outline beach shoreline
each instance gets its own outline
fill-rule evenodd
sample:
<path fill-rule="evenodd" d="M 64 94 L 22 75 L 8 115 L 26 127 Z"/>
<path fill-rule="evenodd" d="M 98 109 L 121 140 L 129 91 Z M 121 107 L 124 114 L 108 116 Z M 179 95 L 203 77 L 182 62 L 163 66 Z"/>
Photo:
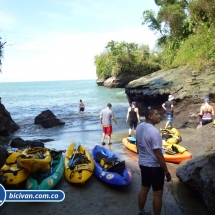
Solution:
<path fill-rule="evenodd" d="M 34 203 L 30 202 L 19 202 L 15 203 L 11 202 L 5 202 L 0 208 L 0 213 L 6 215 L 15 214 L 30 215 L 28 214 L 37 215 L 37 214 L 44 215 L 56 215 L 60 214 L 67 215 L 73 214 L 80 215 L 84 214 L 95 215 L 115 215 L 126 214 L 130 215 L 137 214 L 138 208 L 137 201 L 137 197 L 141 186 L 140 181 L 140 170 L 139 170 L 137 154 L 130 151 L 121 144 L 122 139 L 128 135 L 128 124 L 124 124 L 123 126 L 113 126 L 112 145 L 110 146 L 106 145 L 106 147 L 118 155 L 121 159 L 126 161 L 126 165 L 130 168 L 133 177 L 132 182 L 129 186 L 120 188 L 109 186 L 101 181 L 94 175 L 83 185 L 78 185 L 67 182 L 64 176 L 56 186 L 54 189 L 64 191 L 65 195 L 65 199 L 61 202 L 56 203 L 50 202 L 38 202 Z M 178 194 L 178 190 L 181 185 L 175 174 L 176 169 L 178 165 L 176 164 L 166 163 L 172 175 L 172 182 L 165 182 L 163 197 L 163 206 L 161 215 L 192 215 L 197 211 L 204 210 L 200 207 L 202 203 L 198 203 L 191 198 L 190 206 L 184 203 L 188 201 L 189 197 L 181 200 L 183 197 Z M 145 207 L 146 212 L 147 211 L 153 212 L 152 204 L 153 192 L 150 190 Z M 196 204 L 195 208 L 191 211 L 188 209 L 194 204 Z M 157 126 L 162 127 L 165 122 L 162 122 Z M 206 214 L 205 212 L 197 214 Z M 84 135 L 87 135 L 86 131 Z M 183 132 L 181 134 L 183 137 Z"/>

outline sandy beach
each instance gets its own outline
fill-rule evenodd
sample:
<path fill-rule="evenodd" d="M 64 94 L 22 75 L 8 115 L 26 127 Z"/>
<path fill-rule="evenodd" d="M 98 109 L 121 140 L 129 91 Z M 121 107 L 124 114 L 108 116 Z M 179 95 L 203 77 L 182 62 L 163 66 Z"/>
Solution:
<path fill-rule="evenodd" d="M 42 215 L 56 215 L 60 214 L 67 215 L 82 215 L 86 214 L 91 215 L 119 215 L 123 214 L 130 215 L 136 215 L 138 210 L 137 201 L 137 196 L 141 186 L 140 181 L 140 171 L 137 161 L 137 154 L 134 153 L 125 148 L 121 143 L 122 138 L 126 136 L 128 132 L 126 126 L 124 128 L 119 130 L 115 129 L 112 139 L 113 145 L 107 147 L 112 151 L 118 155 L 121 159 L 126 161 L 126 165 L 130 168 L 133 175 L 132 183 L 128 187 L 119 188 L 110 186 L 97 179 L 94 175 L 83 185 L 72 184 L 66 181 L 64 176 L 54 189 L 64 191 L 65 195 L 65 199 L 61 202 L 56 203 L 50 202 L 40 202 L 32 203 L 28 202 L 24 203 L 19 202 L 15 203 L 5 202 L 0 208 L 0 214 L 9 215 L 19 215 L 17 214 L 28 215 L 30 214 L 35 215 L 39 214 Z M 175 171 L 178 165 L 176 164 L 167 163 L 167 164 L 172 176 L 172 182 L 165 182 L 163 197 L 162 215 L 191 215 L 195 214 L 202 215 L 208 215 L 203 205 L 192 197 L 188 191 L 179 181 L 175 174 Z M 146 211 L 153 212 L 152 205 L 153 192 L 150 190 L 145 208 Z M 185 138 L 186 133 L 190 133 L 186 129 L 180 130 L 182 138 Z M 162 127 L 162 122 L 158 125 Z"/>

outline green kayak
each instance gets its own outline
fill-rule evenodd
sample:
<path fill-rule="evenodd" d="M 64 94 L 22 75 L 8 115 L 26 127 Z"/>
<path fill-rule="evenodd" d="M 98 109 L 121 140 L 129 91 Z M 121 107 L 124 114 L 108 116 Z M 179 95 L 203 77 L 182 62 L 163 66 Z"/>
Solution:
<path fill-rule="evenodd" d="M 51 150 L 50 151 L 50 152 L 52 156 L 51 167 L 49 171 L 47 172 L 37 171 L 31 174 L 26 183 L 26 189 L 29 190 L 49 190 L 53 188 L 60 180 L 62 177 L 64 173 L 64 158 L 62 154 L 63 151 Z"/>

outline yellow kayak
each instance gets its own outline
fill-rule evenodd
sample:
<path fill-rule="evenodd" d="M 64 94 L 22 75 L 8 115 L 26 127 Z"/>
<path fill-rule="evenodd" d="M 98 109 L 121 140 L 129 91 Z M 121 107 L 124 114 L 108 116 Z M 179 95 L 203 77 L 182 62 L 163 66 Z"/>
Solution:
<path fill-rule="evenodd" d="M 65 155 L 65 172 L 64 172 L 66 180 L 72 183 L 83 183 L 89 179 L 92 176 L 94 168 L 94 161 L 91 155 L 87 149 L 82 145 L 79 143 L 77 143 L 73 142 L 68 148 Z"/>
<path fill-rule="evenodd" d="M 51 156 L 49 149 L 41 147 L 36 147 L 34 148 L 26 148 L 18 158 L 18 163 L 25 169 L 31 172 L 42 171 L 46 172 L 49 171 L 50 167 L 50 163 L 52 159 Z"/>
<path fill-rule="evenodd" d="M 18 165 L 17 162 L 18 157 L 21 155 L 22 151 L 18 150 L 17 152 L 11 152 L 4 165 L 1 169 L 0 172 L 1 179 L 3 184 L 11 185 L 15 185 L 19 184 L 24 181 L 29 177 L 30 173 L 31 172 L 27 170 Z"/>

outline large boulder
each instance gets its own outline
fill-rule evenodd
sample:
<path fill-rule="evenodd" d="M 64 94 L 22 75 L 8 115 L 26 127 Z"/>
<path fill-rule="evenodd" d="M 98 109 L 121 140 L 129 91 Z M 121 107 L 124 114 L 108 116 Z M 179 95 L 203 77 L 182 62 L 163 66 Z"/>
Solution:
<path fill-rule="evenodd" d="M 214 150 L 210 150 L 208 151 L 204 151 L 199 154 L 192 159 L 190 160 L 185 161 L 181 163 L 180 164 L 176 171 L 176 174 L 180 181 L 184 183 L 204 204 L 207 208 L 209 212 L 210 215 L 215 214 L 215 197 L 214 199 L 215 191 L 215 155 Z"/>
<path fill-rule="evenodd" d="M 7 158 L 9 155 L 9 154 L 8 150 L 4 147 L 0 145 L 0 170 L 2 168 L 5 163 Z"/>
<path fill-rule="evenodd" d="M 12 139 L 9 144 L 11 146 L 9 147 L 21 149 L 25 148 L 29 145 L 26 141 L 19 137 L 15 137 L 17 138 Z"/>
<path fill-rule="evenodd" d="M 16 131 L 20 128 L 18 124 L 17 125 L 11 117 L 10 114 L 6 109 L 4 105 L 0 103 L 0 136 L 8 136 Z"/>
<path fill-rule="evenodd" d="M 54 141 L 54 139 L 51 139 L 47 138 L 47 139 L 25 140 L 21 139 L 23 138 L 17 137 L 13 139 L 12 139 L 9 144 L 10 147 L 13 148 L 24 149 L 29 146 L 36 147 L 40 147 L 44 146 L 44 143 L 47 142 Z"/>
<path fill-rule="evenodd" d="M 64 122 L 59 119 L 49 110 L 46 110 L 44 111 L 36 117 L 35 118 L 35 122 L 33 123 L 37 124 L 41 124 L 42 126 L 42 127 L 46 128 L 50 128 L 56 126 L 63 125 L 66 123 Z"/>
<path fill-rule="evenodd" d="M 161 70 L 140 78 L 132 81 L 128 83 L 125 87 L 125 92 L 127 96 L 129 102 L 133 101 L 137 101 L 137 106 L 142 116 L 144 112 L 144 109 L 148 106 L 155 106 L 159 109 L 161 114 L 164 120 L 165 112 L 161 106 L 168 98 L 169 94 L 171 94 L 175 97 L 174 102 L 175 107 L 174 112 L 174 125 L 180 126 L 197 127 L 197 119 L 200 108 L 203 102 L 204 97 L 209 97 L 212 105 L 215 105 L 215 69 L 201 71 L 201 72 L 194 71 L 188 68 L 176 68 L 178 69 Z"/>

